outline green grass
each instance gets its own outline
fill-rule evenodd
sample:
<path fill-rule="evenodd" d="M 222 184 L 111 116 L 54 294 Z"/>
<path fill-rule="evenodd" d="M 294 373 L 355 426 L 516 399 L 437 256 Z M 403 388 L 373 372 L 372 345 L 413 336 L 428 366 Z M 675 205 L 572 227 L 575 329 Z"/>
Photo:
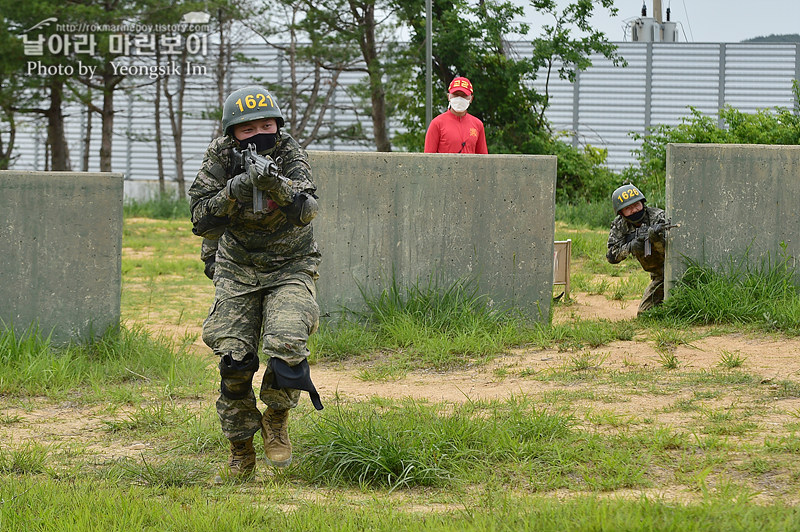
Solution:
<path fill-rule="evenodd" d="M 146 359 L 157 369 L 133 380 L 145 401 L 104 406 L 100 430 L 87 435 L 79 442 L 46 443 L 11 440 L 0 447 L 0 514 L 5 530 L 21 530 L 50 516 L 52 530 L 95 530 L 98 525 L 119 530 L 140 530 L 155 522 L 169 529 L 178 515 L 183 518 L 181 530 L 201 529 L 220 516 L 236 524 L 239 515 L 230 500 L 247 500 L 248 526 L 270 516 L 295 527 L 297 512 L 268 513 L 275 507 L 304 509 L 303 526 L 310 529 L 329 528 L 332 509 L 337 508 L 339 522 L 364 523 L 363 508 L 371 508 L 384 518 L 374 525 L 383 530 L 389 521 L 400 527 L 420 526 L 416 507 L 431 508 L 425 514 L 445 529 L 466 510 L 465 528 L 493 526 L 497 517 L 486 509 L 503 497 L 503 523 L 528 523 L 531 503 L 547 508 L 552 490 L 596 494 L 624 490 L 657 491 L 659 474 L 674 472 L 667 480 L 700 493 L 701 504 L 677 505 L 652 499 L 644 518 L 653 521 L 662 505 L 676 511 L 706 511 L 709 522 L 728 523 L 722 512 L 735 512 L 742 519 L 762 507 L 748 503 L 761 480 L 770 477 L 784 494 L 800 487 L 800 474 L 794 465 L 800 444 L 793 432 L 761 438 L 760 421 L 769 409 L 738 406 L 765 396 L 757 381 L 727 378 L 730 368 L 712 372 L 662 372 L 650 368 L 644 381 L 620 380 L 624 373 L 608 367 L 603 353 L 576 352 L 563 370 L 571 374 L 592 374 L 590 385 L 541 397 L 518 395 L 496 400 L 470 400 L 460 403 L 403 400 L 347 401 L 335 398 L 319 414 L 304 402 L 291 419 L 296 460 L 288 469 L 268 475 L 260 461 L 258 478 L 248 483 L 229 483 L 222 490 L 207 483 L 226 458 L 226 443 L 219 432 L 210 389 L 206 391 L 202 409 L 191 403 L 197 390 L 188 373 L 164 371 L 175 362 Z M 737 404 L 722 408 L 686 407 L 677 404 L 669 411 L 686 413 L 686 419 L 676 429 L 656 423 L 657 411 L 625 415 L 607 407 L 589 406 L 578 418 L 574 401 L 605 404 L 630 400 L 631 382 L 648 383 L 658 395 L 692 389 L 696 401 L 714 398 L 721 388 L 737 386 Z M 593 506 L 579 495 L 552 516 L 553 522 L 590 520 Z M 106 361 L 116 355 L 126 366 L 141 363 L 131 348 L 119 349 L 120 340 L 107 339 Z M 111 460 L 99 459 L 105 449 L 123 449 L 133 442 L 146 442 L 138 453 Z M 112 370 L 102 384 L 79 380 L 72 393 L 96 387 L 108 391 L 119 385 Z M 636 500 L 609 499 L 608 511 L 624 513 Z M 108 503 L 129 519 L 122 525 L 110 515 L 94 515 Z M 26 399 L 30 391 L 20 388 L 6 391 L 6 405 Z M 90 485 L 97 500 L 93 507 L 72 489 Z M 142 335 L 135 337 L 141 353 L 151 351 L 157 342 Z M 310 501 L 302 493 L 322 490 L 338 496 Z M 776 498 L 771 516 L 795 516 Z M 40 355 L 50 349 L 42 339 L 16 342 L 39 347 Z M 7 417 L 11 427 L 28 424 L 22 413 Z M 392 504 L 371 505 L 391 492 L 397 496 Z M 749 462 L 731 461 L 730 456 L 747 453 Z M 13 363 L 34 365 L 32 358 L 16 357 Z M 615 399 L 599 391 L 614 388 Z M 748 468 L 748 479 L 741 479 L 742 468 Z M 534 529 L 548 529 L 537 519 Z"/>
<path fill-rule="evenodd" d="M 572 204 L 564 202 L 560 202 L 556 204 L 555 215 L 556 220 L 572 226 L 595 229 L 603 229 L 607 230 L 615 216 L 610 200 L 606 201 L 586 202 L 578 204 Z"/>
<path fill-rule="evenodd" d="M 763 506 L 748 504 L 751 493 L 727 485 L 721 495 L 708 495 L 701 505 L 674 504 L 654 496 L 630 500 L 617 500 L 594 496 L 583 496 L 562 500 L 541 496 L 520 496 L 502 491 L 479 492 L 461 503 L 443 506 L 432 511 L 420 509 L 426 501 L 421 498 L 419 507 L 399 508 L 379 498 L 366 498 L 354 506 L 333 492 L 324 494 L 326 500 L 304 500 L 285 495 L 286 486 L 265 486 L 260 490 L 247 493 L 203 489 L 196 487 L 177 489 L 158 486 L 134 486 L 123 489 L 112 483 L 65 483 L 54 480 L 18 479 L 0 485 L 0 518 L 8 532 L 45 530 L 82 532 L 92 530 L 179 530 L 185 531 L 278 529 L 285 530 L 335 530 L 343 532 L 359 532 L 365 530 L 396 532 L 461 530 L 465 532 L 495 530 L 558 532 L 566 530 L 695 532 L 711 530 L 749 530 L 782 531 L 796 529 L 800 511 L 794 506 L 778 504 Z"/>
<path fill-rule="evenodd" d="M 742 356 L 737 352 L 731 352 L 723 349 L 720 358 L 719 366 L 729 369 L 733 369 L 742 367 L 747 358 Z"/>
<path fill-rule="evenodd" d="M 189 355 L 186 349 L 194 338 L 185 338 L 181 344 L 167 337 L 154 338 L 139 328 L 122 328 L 116 330 L 110 329 L 103 336 L 88 342 L 63 346 L 53 346 L 34 329 L 19 334 L 12 329 L 0 329 L 0 393 L 52 396 L 57 397 L 79 388 L 87 388 L 83 398 L 88 401 L 101 400 L 94 391 L 109 385 L 128 387 L 155 379 L 162 380 L 170 390 L 190 384 L 198 385 L 198 374 L 205 364 L 195 356 Z"/>
<path fill-rule="evenodd" d="M 130 200 L 126 200 L 123 209 L 123 214 L 125 218 L 132 218 L 136 217 L 145 218 L 173 220 L 188 220 L 190 217 L 189 200 L 185 199 L 178 199 L 173 195 L 168 195 L 145 201 Z"/>
<path fill-rule="evenodd" d="M 583 319 L 564 301 L 556 323 L 531 324 L 489 304 L 471 280 L 444 287 L 434 279 L 408 287 L 394 284 L 366 297 L 368 311 L 325 322 L 311 339 L 312 361 L 342 368 L 366 382 L 364 395 L 329 392 L 324 411 L 315 412 L 304 398 L 289 420 L 296 461 L 280 472 L 266 466 L 257 435 L 258 467 L 254 480 L 212 486 L 209 481 L 226 460 L 228 451 L 214 407 L 219 375 L 208 358 L 189 353 L 214 292 L 199 266 L 199 243 L 186 219 L 153 221 L 126 211 L 123 268 L 123 316 L 127 325 L 85 345 L 54 347 L 37 333 L 0 332 L 0 432 L 0 530 L 247 530 L 273 528 L 292 530 L 798 530 L 800 430 L 794 399 L 800 398 L 800 384 L 790 375 L 765 383 L 739 352 L 721 350 L 712 368 L 695 368 L 684 351 L 709 335 L 737 332 L 792 336 L 792 288 L 770 271 L 743 271 L 724 297 L 772 298 L 745 318 L 709 299 L 710 322 L 691 317 L 695 310 L 618 322 Z M 604 262 L 607 229 L 590 230 L 559 224 L 557 233 L 573 240 L 575 283 L 601 287 L 604 296 L 624 304 L 639 297 L 647 280 L 633 260 L 613 266 Z M 398 399 L 369 395 L 370 385 L 401 386 L 409 371 L 422 371 L 445 382 L 452 367 L 477 376 L 459 401 Z M 672 370 L 652 355 L 645 362 L 621 363 L 642 347 L 678 361 Z M 556 362 L 528 366 L 517 360 L 514 349 L 538 350 Z M 510 393 L 494 399 L 485 383 L 506 385 Z M 724 284 L 711 274 L 698 277 L 720 290 Z M 698 281 L 694 300 L 710 297 Z M 169 337 L 154 331 L 167 326 Z"/>
<path fill-rule="evenodd" d="M 525 345 L 545 349 L 554 347 L 561 351 L 575 351 L 602 346 L 614 341 L 621 340 L 630 341 L 639 329 L 639 325 L 632 321 L 587 320 L 576 318 L 568 322 L 556 324 L 538 324 L 525 331 L 522 337 Z"/>
<path fill-rule="evenodd" d="M 690 261 L 685 273 L 663 305 L 655 308 L 647 313 L 653 318 L 688 324 L 752 324 L 766 330 L 775 330 L 791 335 L 800 335 L 800 290 L 796 284 L 797 273 L 790 265 L 790 258 L 786 256 L 777 264 L 765 259 L 753 265 L 747 257 L 730 260 L 726 267 L 717 270 Z"/>
<path fill-rule="evenodd" d="M 433 276 L 426 284 L 418 283 L 411 286 L 400 286 L 395 280 L 385 289 L 372 293 L 362 290 L 367 309 L 362 312 L 348 311 L 338 323 L 329 323 L 313 341 L 316 360 L 331 359 L 335 360 L 367 350 L 389 350 L 406 361 L 411 360 L 424 367 L 445 369 L 480 360 L 487 360 L 519 342 L 524 328 L 523 321 L 509 310 L 494 308 L 480 292 L 478 284 L 473 280 L 462 280 L 445 287 Z"/>
<path fill-rule="evenodd" d="M 201 239 L 192 234 L 188 216 L 182 220 L 160 220 L 145 218 L 126 219 L 123 230 L 122 287 L 122 317 L 124 321 L 134 321 L 140 324 L 184 329 L 202 323 L 213 301 L 213 284 L 203 275 L 203 263 L 199 260 Z"/>

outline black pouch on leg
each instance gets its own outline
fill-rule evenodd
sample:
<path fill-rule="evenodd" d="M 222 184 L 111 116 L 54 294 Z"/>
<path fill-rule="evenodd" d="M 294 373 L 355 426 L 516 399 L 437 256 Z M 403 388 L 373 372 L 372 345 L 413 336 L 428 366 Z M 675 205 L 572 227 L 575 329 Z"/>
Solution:
<path fill-rule="evenodd" d="M 221 393 L 231 399 L 237 400 L 246 398 L 252 390 L 252 380 L 259 366 L 259 357 L 252 353 L 247 353 L 244 358 L 240 361 L 235 360 L 230 353 L 222 356 L 219 365 L 221 380 Z"/>
<path fill-rule="evenodd" d="M 279 389 L 286 388 L 307 391 L 316 410 L 322 410 L 323 408 L 320 397 L 310 378 L 310 369 L 307 360 L 304 360 L 295 366 L 291 366 L 281 359 L 275 357 L 271 357 L 268 364 L 273 376 L 271 387 L 274 389 Z"/>

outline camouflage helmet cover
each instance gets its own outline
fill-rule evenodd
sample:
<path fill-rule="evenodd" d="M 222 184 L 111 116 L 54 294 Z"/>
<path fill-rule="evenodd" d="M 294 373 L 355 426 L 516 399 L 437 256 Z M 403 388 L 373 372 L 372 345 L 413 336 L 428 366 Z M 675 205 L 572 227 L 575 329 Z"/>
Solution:
<path fill-rule="evenodd" d="M 223 133 L 227 135 L 232 134 L 230 128 L 235 125 L 254 120 L 269 118 L 275 118 L 279 128 L 284 127 L 284 119 L 280 109 L 274 99 L 266 88 L 255 85 L 241 88 L 230 94 L 226 99 L 223 105 L 223 114 L 222 123 Z"/>
<path fill-rule="evenodd" d="M 626 184 L 616 189 L 612 194 L 612 202 L 615 212 L 619 215 L 620 210 L 639 201 L 646 202 L 646 198 L 638 188 L 632 184 Z"/>

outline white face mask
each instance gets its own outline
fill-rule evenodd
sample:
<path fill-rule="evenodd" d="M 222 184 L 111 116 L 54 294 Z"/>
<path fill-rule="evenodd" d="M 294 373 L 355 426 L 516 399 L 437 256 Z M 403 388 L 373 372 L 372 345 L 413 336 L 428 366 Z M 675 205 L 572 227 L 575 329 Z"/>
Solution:
<path fill-rule="evenodd" d="M 450 100 L 450 107 L 456 112 L 462 112 L 466 111 L 470 104 L 470 100 L 462 97 L 452 97 Z"/>

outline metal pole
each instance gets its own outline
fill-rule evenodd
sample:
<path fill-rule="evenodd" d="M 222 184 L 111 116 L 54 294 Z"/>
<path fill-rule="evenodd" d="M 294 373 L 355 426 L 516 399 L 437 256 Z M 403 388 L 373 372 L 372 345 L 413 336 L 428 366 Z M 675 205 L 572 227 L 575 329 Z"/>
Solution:
<path fill-rule="evenodd" d="M 432 0 L 426 0 L 426 130 L 432 119 L 432 10 L 431 6 Z"/>
<path fill-rule="evenodd" d="M 662 5 L 661 0 L 653 0 L 653 16 L 656 22 L 660 24 L 663 22 L 662 15 Z"/>
<path fill-rule="evenodd" d="M 800 80 L 800 44 L 795 44 L 795 80 Z M 793 97 L 792 99 L 794 103 L 794 111 L 796 115 L 800 115 L 800 103 L 797 99 Z"/>
<path fill-rule="evenodd" d="M 720 112 L 724 109 L 726 94 L 726 48 L 726 43 L 720 43 L 719 55 L 718 80 L 718 127 L 723 128 L 724 122 Z"/>
<path fill-rule="evenodd" d="M 578 148 L 579 144 L 580 99 L 580 70 L 576 69 L 575 76 L 575 80 L 573 84 L 573 110 L 572 123 L 573 133 L 572 143 L 573 147 Z"/>
<path fill-rule="evenodd" d="M 664 41 L 663 28 L 662 7 L 661 4 L 661 0 L 653 0 L 653 15 L 657 24 L 656 35 L 654 35 L 654 41 L 662 42 Z"/>
<path fill-rule="evenodd" d="M 645 96 L 644 125 L 645 134 L 650 134 L 652 107 L 652 92 L 653 88 L 652 84 L 653 62 L 653 42 L 647 42 L 646 47 Z"/>

